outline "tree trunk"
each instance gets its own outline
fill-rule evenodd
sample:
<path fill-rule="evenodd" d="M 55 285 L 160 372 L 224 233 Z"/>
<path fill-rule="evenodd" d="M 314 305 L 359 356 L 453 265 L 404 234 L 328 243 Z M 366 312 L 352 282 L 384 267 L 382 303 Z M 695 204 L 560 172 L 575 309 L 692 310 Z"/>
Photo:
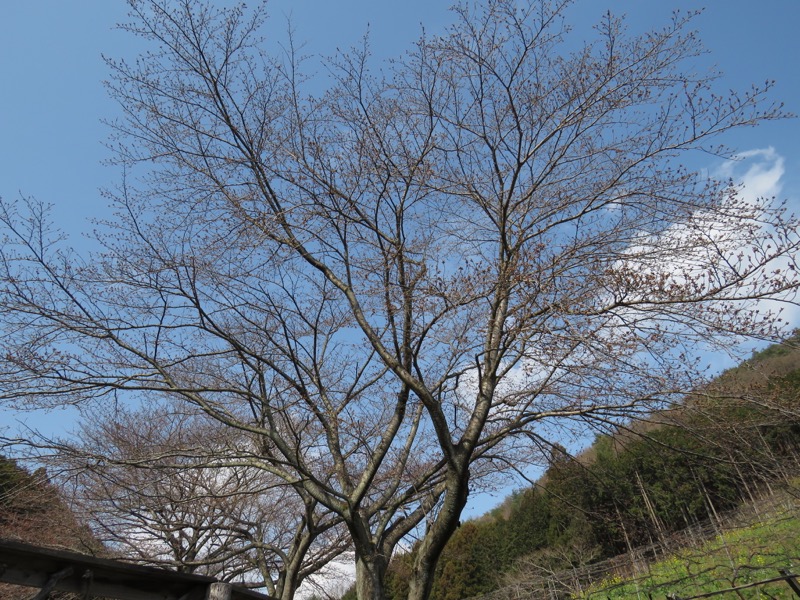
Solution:
<path fill-rule="evenodd" d="M 466 466 L 462 466 L 459 472 L 451 471 L 447 478 L 447 490 L 444 502 L 441 509 L 418 547 L 409 583 L 409 591 L 408 600 L 427 600 L 431 593 L 437 563 L 446 544 L 460 523 L 461 512 L 466 504 L 468 495 L 469 472 Z"/>
<path fill-rule="evenodd" d="M 280 590 L 280 600 L 294 600 L 298 587 L 296 582 L 296 578 L 287 578 L 283 583 Z"/>
<path fill-rule="evenodd" d="M 387 567 L 387 561 L 384 557 L 373 554 L 367 557 L 356 551 L 356 591 L 358 600 L 385 600 L 386 596 L 384 586 Z"/>

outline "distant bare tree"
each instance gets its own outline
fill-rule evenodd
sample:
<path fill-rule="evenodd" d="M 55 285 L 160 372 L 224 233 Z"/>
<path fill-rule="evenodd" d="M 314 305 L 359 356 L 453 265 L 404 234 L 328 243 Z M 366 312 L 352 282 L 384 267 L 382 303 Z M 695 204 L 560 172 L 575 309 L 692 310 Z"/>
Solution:
<path fill-rule="evenodd" d="M 182 572 L 201 573 L 267 590 L 272 597 L 292 599 L 300 584 L 348 548 L 338 517 L 319 509 L 318 503 L 301 488 L 296 489 L 257 466 L 247 466 L 237 462 L 227 465 L 237 447 L 248 443 L 245 435 L 231 439 L 231 431 L 200 414 L 170 413 L 169 407 L 157 405 L 128 412 L 118 410 L 93 413 L 84 423 L 79 436 L 81 444 L 64 447 L 51 460 L 68 476 L 76 511 L 91 525 L 96 537 L 117 556 L 140 563 L 172 568 Z"/>
<path fill-rule="evenodd" d="M 418 534 L 409 598 L 428 598 L 436 562 L 458 523 L 472 486 L 533 459 L 565 427 L 588 428 L 667 404 L 702 381 L 694 348 L 710 343 L 722 349 L 746 335 L 773 339 L 781 326 L 775 314 L 757 311 L 761 299 L 792 300 L 796 287 L 797 221 L 767 199 L 745 200 L 730 183 L 709 180 L 680 165 L 697 151 L 732 156 L 717 140 L 721 133 L 783 116 L 762 87 L 724 96 L 713 90 L 715 76 L 695 67 L 701 49 L 687 17 L 677 16 L 663 28 L 635 37 L 610 15 L 597 26 L 596 39 L 582 44 L 569 36 L 563 17 L 570 2 L 496 0 L 454 8 L 455 23 L 440 36 L 425 36 L 383 76 L 371 71 L 368 45 L 330 60 L 330 88 L 313 94 L 291 41 L 284 56 L 268 57 L 260 45 L 263 9 L 219 9 L 191 0 L 131 0 L 133 22 L 124 28 L 152 45 L 136 63 L 112 62 L 111 92 L 125 112 L 116 140 L 127 175 L 117 195 L 118 217 L 99 233 L 106 251 L 87 260 L 65 254 L 39 205 L 3 203 L 0 218 L 5 225 L 0 306 L 5 349 L 0 367 L 1 397 L 33 405 L 125 403 L 143 397 L 198 410 L 253 443 L 219 450 L 219 464 L 258 468 L 295 486 L 344 523 L 355 549 L 358 598 L 383 598 L 387 561 L 402 538 Z"/>

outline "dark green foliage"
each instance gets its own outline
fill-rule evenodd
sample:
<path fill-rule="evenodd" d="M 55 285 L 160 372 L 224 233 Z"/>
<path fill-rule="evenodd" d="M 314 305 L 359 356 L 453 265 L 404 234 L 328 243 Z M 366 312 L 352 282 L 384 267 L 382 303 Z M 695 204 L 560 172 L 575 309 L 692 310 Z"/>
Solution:
<path fill-rule="evenodd" d="M 5 531 L 5 536 L 9 536 L 13 525 L 21 520 L 34 518 L 35 515 L 46 512 L 54 503 L 59 501 L 55 490 L 46 483 L 46 477 L 43 470 L 32 474 L 19 467 L 14 460 L 0 456 L 0 532 Z"/>
<path fill-rule="evenodd" d="M 0 505 L 5 506 L 10 502 L 14 491 L 24 484 L 26 477 L 25 472 L 18 467 L 14 461 L 0 456 Z"/>
<path fill-rule="evenodd" d="M 511 553 L 512 560 L 522 555 L 542 547 L 548 543 L 547 534 L 549 524 L 551 520 L 551 499 L 536 488 L 531 488 L 520 494 L 520 500 L 514 509 L 509 519 L 502 521 L 503 534 L 513 549 Z"/>
<path fill-rule="evenodd" d="M 403 600 L 408 597 L 409 587 L 409 583 L 413 560 L 413 553 L 401 553 L 392 558 L 387 574 L 386 581 L 386 594 L 389 599 Z"/>
<path fill-rule="evenodd" d="M 628 440 L 623 447 L 612 437 L 601 438 L 595 445 L 596 455 L 594 462 L 580 467 L 585 473 L 582 479 L 572 483 L 583 487 L 583 496 L 574 500 L 591 517 L 586 525 L 605 557 L 626 551 L 629 546 L 639 545 L 708 518 L 712 506 L 717 510 L 726 510 L 736 505 L 740 499 L 735 471 L 719 448 L 703 441 L 690 430 L 673 427 L 663 427 L 649 432 L 646 437 Z"/>
<path fill-rule="evenodd" d="M 433 593 L 435 597 L 444 600 L 456 600 L 488 591 L 492 588 L 492 570 L 497 561 L 497 536 L 493 534 L 495 529 L 484 523 L 468 522 L 462 526 L 458 532 L 450 541 L 438 571 Z"/>

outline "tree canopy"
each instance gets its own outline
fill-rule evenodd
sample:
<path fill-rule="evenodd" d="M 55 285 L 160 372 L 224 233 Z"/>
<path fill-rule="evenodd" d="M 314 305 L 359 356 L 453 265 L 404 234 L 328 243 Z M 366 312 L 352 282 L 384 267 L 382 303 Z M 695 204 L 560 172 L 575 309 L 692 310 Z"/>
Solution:
<path fill-rule="evenodd" d="M 409 598 L 427 598 L 438 557 L 456 529 L 470 490 L 549 456 L 563 429 L 604 424 L 670 403 L 703 380 L 693 348 L 710 341 L 722 348 L 745 335 L 772 338 L 780 332 L 778 315 L 758 310 L 761 299 L 792 300 L 796 287 L 797 221 L 769 199 L 744 199 L 732 182 L 711 180 L 684 165 L 697 151 L 732 157 L 720 135 L 785 115 L 769 98 L 769 84 L 739 94 L 716 91 L 714 73 L 693 68 L 702 51 L 687 15 L 677 15 L 662 28 L 631 36 L 620 19 L 607 15 L 587 43 L 571 39 L 563 15 L 570 2 L 496 0 L 455 6 L 453 24 L 439 35 L 424 34 L 402 59 L 374 70 L 367 45 L 331 58 L 328 89 L 315 91 L 292 44 L 279 56 L 268 56 L 261 46 L 265 6 L 220 8 L 194 0 L 130 0 L 132 21 L 123 28 L 147 41 L 149 51 L 133 62 L 110 60 L 110 93 L 124 109 L 112 142 L 125 177 L 112 194 L 117 216 L 97 232 L 105 250 L 85 258 L 66 252 L 40 203 L 3 201 L 0 208 L 5 240 L 0 255 L 0 324 L 6 345 L 0 363 L 0 398 L 42 406 L 69 403 L 83 407 L 137 403 L 173 412 L 198 411 L 233 432 L 226 443 L 193 447 L 194 459 L 235 468 L 260 469 L 343 522 L 355 552 L 359 598 L 383 598 L 387 561 L 400 541 L 411 535 L 419 539 L 409 578 Z"/>

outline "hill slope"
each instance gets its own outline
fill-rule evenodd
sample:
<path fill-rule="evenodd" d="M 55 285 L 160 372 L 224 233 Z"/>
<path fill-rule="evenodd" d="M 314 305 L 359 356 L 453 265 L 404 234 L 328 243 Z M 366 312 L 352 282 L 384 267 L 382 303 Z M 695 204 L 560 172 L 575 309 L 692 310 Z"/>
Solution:
<path fill-rule="evenodd" d="M 722 375 L 710 386 L 686 399 L 680 408 L 653 416 L 646 422 L 619 428 L 615 434 L 601 436 L 579 458 L 556 454 L 545 476 L 533 487 L 517 493 L 490 516 L 464 523 L 447 547 L 439 565 L 433 596 L 437 600 L 456 600 L 488 593 L 504 584 L 513 583 L 514 574 L 524 572 L 523 564 L 544 574 L 583 567 L 669 538 L 677 531 L 719 518 L 719 514 L 756 499 L 777 482 L 791 477 L 800 461 L 800 335 L 768 349 Z M 403 597 L 410 557 L 402 554 L 392 561 L 390 589 L 396 599 Z"/>

